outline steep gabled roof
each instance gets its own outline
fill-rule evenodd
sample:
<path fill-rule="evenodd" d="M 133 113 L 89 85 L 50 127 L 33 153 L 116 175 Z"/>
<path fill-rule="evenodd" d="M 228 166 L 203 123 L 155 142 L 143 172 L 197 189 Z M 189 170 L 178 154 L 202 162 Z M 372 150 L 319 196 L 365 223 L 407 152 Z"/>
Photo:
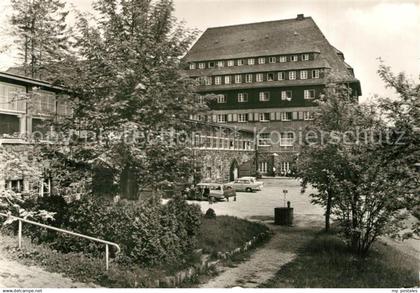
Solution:
<path fill-rule="evenodd" d="M 337 53 L 341 52 L 331 46 L 314 21 L 311 17 L 298 17 L 298 18 L 228 26 L 208 28 L 189 51 L 184 58 L 185 62 L 199 61 L 220 60 L 251 57 L 293 54 L 314 52 L 319 54 L 318 58 L 322 59 L 325 65 L 330 68 L 336 77 L 347 79 L 354 79 L 343 60 Z"/>

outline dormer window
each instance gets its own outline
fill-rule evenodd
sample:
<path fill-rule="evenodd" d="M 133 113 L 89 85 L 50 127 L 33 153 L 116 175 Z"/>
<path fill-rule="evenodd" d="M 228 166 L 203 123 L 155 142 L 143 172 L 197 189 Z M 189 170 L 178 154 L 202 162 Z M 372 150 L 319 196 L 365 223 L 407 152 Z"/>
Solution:
<path fill-rule="evenodd" d="M 248 61 L 248 65 L 254 65 L 255 63 L 255 59 L 254 58 L 250 58 L 246 61 Z"/>
<path fill-rule="evenodd" d="M 215 66 L 215 62 L 211 61 L 212 62 L 208 62 L 208 68 L 214 68 Z"/>
<path fill-rule="evenodd" d="M 258 64 L 265 64 L 265 60 L 266 62 L 265 57 L 261 57 L 259 58 L 258 59 Z"/>
<path fill-rule="evenodd" d="M 300 79 L 307 79 L 308 77 L 308 71 L 306 70 L 301 70 L 300 73 Z"/>
<path fill-rule="evenodd" d="M 263 82 L 263 74 L 262 73 L 258 73 L 257 75 L 256 73 L 256 82 Z"/>
<path fill-rule="evenodd" d="M 272 73 L 268 73 L 267 76 L 267 81 L 274 81 L 274 74 Z"/>
<path fill-rule="evenodd" d="M 218 61 L 217 63 L 217 67 L 222 68 L 220 67 L 224 67 L 224 61 Z"/>
<path fill-rule="evenodd" d="M 226 103 L 227 101 L 227 99 L 225 95 L 221 94 L 217 95 L 217 103 Z"/>
<path fill-rule="evenodd" d="M 302 57 L 302 61 L 308 61 L 309 59 L 309 54 L 303 54 Z"/>
<path fill-rule="evenodd" d="M 320 76 L 319 72 L 320 73 L 321 72 L 317 69 L 313 70 L 312 71 L 312 78 L 319 78 Z"/>
<path fill-rule="evenodd" d="M 276 63 L 276 59 L 278 58 L 274 57 L 269 57 L 269 63 Z"/>
<path fill-rule="evenodd" d="M 205 77 L 204 82 L 204 84 L 208 86 L 208 85 L 212 85 L 212 77 Z"/>
<path fill-rule="evenodd" d="M 216 76 L 215 79 L 215 85 L 221 85 L 222 81 L 222 77 L 220 76 Z"/>
<path fill-rule="evenodd" d="M 290 57 L 290 61 L 294 62 L 298 61 L 298 55 L 293 55 Z"/>
<path fill-rule="evenodd" d="M 230 84 L 231 82 L 231 76 L 228 75 L 224 77 L 224 83 L 226 84 Z"/>
<path fill-rule="evenodd" d="M 239 75 L 235 75 L 235 83 L 238 83 L 236 84 L 241 83 L 242 83 L 242 75 L 238 74 Z"/>
<path fill-rule="evenodd" d="M 189 65 L 189 69 L 192 70 L 196 69 L 196 64 L 194 63 L 190 63 Z"/>
<path fill-rule="evenodd" d="M 204 62 L 200 62 L 198 65 L 198 68 L 201 69 L 205 69 L 205 63 Z"/>
<path fill-rule="evenodd" d="M 237 62 L 237 66 L 241 66 L 245 64 L 244 63 L 243 59 L 238 59 Z"/>
<path fill-rule="evenodd" d="M 230 67 L 234 66 L 234 60 L 228 60 L 227 62 L 227 66 Z"/>
<path fill-rule="evenodd" d="M 289 74 L 289 80 L 295 80 L 296 78 L 296 72 L 294 71 L 290 71 Z"/>
<path fill-rule="evenodd" d="M 285 56 L 280 56 L 279 58 L 279 62 L 287 62 L 287 57 Z"/>

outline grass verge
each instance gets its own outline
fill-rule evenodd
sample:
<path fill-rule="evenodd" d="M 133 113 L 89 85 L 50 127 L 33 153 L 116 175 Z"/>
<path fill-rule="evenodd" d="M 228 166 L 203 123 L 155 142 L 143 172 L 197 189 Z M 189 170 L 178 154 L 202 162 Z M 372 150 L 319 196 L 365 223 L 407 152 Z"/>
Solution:
<path fill-rule="evenodd" d="M 277 288 L 285 287 L 306 288 L 390 288 L 415 287 L 419 285 L 418 276 L 418 266 L 417 262 L 408 256 L 391 247 L 378 242 L 374 247 L 368 257 L 362 258 L 357 257 L 349 251 L 346 245 L 337 237 L 331 234 L 319 233 L 316 237 L 301 249 L 298 256 L 295 260 L 281 268 L 273 279 L 262 285 L 262 287 Z"/>
<path fill-rule="evenodd" d="M 199 242 L 199 247 L 202 248 L 204 253 L 214 255 L 218 252 L 223 252 L 230 251 L 236 248 L 243 246 L 245 242 L 250 241 L 255 236 L 268 230 L 267 226 L 260 223 L 249 221 L 230 216 L 218 216 L 214 219 L 203 218 L 202 224 L 200 229 Z"/>

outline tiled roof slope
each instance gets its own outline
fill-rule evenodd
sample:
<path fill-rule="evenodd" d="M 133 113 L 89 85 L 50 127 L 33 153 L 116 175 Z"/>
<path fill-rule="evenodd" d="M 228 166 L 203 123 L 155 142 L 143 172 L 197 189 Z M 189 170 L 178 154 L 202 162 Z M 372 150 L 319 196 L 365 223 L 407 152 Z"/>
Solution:
<path fill-rule="evenodd" d="M 320 52 L 319 58 L 323 59 L 328 64 L 332 71 L 337 77 L 351 80 L 355 80 L 347 68 L 343 60 L 337 55 L 337 51 L 327 40 L 311 17 L 297 18 L 264 22 L 210 28 L 206 30 L 186 55 L 183 60 L 187 62 L 196 61 L 200 61 L 219 60 L 274 55 L 287 54 L 292 54 L 308 52 Z"/>

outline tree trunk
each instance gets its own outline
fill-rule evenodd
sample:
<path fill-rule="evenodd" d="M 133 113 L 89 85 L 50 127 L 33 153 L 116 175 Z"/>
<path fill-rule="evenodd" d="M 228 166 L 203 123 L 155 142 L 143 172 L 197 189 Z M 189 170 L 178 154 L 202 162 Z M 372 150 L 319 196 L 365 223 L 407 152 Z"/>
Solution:
<path fill-rule="evenodd" d="M 332 194 L 329 190 L 327 193 L 327 202 L 325 216 L 325 230 L 327 233 L 330 229 L 330 218 L 332 203 Z"/>

